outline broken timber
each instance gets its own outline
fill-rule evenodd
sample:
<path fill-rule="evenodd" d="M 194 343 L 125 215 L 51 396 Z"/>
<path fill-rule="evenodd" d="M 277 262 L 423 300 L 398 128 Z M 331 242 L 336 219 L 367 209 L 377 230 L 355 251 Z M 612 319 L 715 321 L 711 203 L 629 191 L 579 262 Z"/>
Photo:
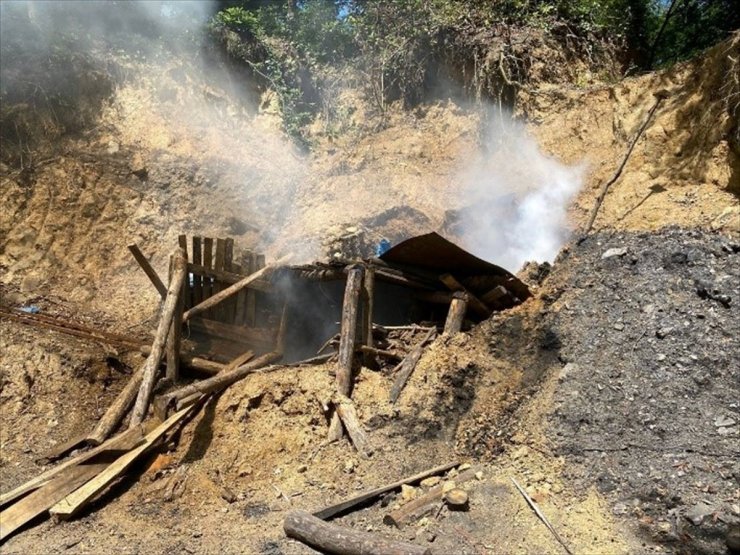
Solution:
<path fill-rule="evenodd" d="M 332 399 L 335 410 L 348 434 L 353 444 L 359 453 L 365 458 L 369 458 L 373 451 L 370 446 L 369 441 L 360 423 L 352 400 L 348 397 L 336 392 Z"/>
<path fill-rule="evenodd" d="M 352 383 L 352 369 L 357 333 L 358 309 L 363 272 L 362 267 L 350 267 L 347 277 L 343 303 L 340 334 L 340 342 L 336 375 L 336 382 L 337 392 L 348 397 L 351 395 Z M 343 434 L 339 415 L 335 412 L 332 416 L 328 438 L 329 442 L 340 439 Z"/>
<path fill-rule="evenodd" d="M 287 536 L 298 540 L 322 552 L 338 555 L 427 555 L 431 552 L 423 547 L 414 544 L 396 541 L 365 532 L 357 531 L 325 522 L 304 511 L 291 511 L 284 520 L 284 530 Z"/>
<path fill-rule="evenodd" d="M 159 293 L 162 299 L 164 299 L 167 293 L 167 289 L 158 275 L 136 244 L 130 244 L 128 248 L 141 268 L 145 273 Z"/>
<path fill-rule="evenodd" d="M 173 254 L 173 278 L 170 283 L 162 310 L 162 313 L 152 346 L 152 350 L 142 368 L 141 383 L 131 417 L 130 426 L 135 426 L 142 422 L 147 412 L 151 395 L 156 379 L 163 352 L 179 298 L 181 295 L 186 273 L 187 257 L 184 249 L 178 248 Z"/>
<path fill-rule="evenodd" d="M 328 519 L 345 512 L 366 502 L 376 498 L 386 493 L 399 488 L 404 485 L 409 485 L 449 470 L 459 465 L 459 462 L 454 462 L 436 467 L 381 487 L 371 490 L 365 492 L 349 499 L 313 512 L 313 516 L 322 519 Z"/>
<path fill-rule="evenodd" d="M 445 335 L 453 335 L 461 331 L 464 317 L 465 315 L 468 303 L 468 299 L 467 294 L 460 292 L 455 292 L 451 302 L 443 333 Z"/>
<path fill-rule="evenodd" d="M 492 310 L 477 297 L 467 290 L 455 277 L 448 273 L 440 276 L 440 281 L 452 291 L 455 292 L 457 291 L 466 293 L 468 298 L 468 303 L 471 309 L 477 313 L 481 318 L 487 318 L 491 316 Z"/>
<path fill-rule="evenodd" d="M 166 376 L 171 383 L 175 383 L 179 381 L 180 375 L 180 366 L 181 362 L 180 358 L 182 327 L 182 317 L 186 300 L 185 295 L 189 290 L 184 278 L 179 291 L 171 324 L 167 339 L 166 348 Z M 174 263 L 174 258 L 170 257 L 170 284 L 173 279 Z M 187 264 L 187 259 L 185 259 L 185 267 Z"/>
<path fill-rule="evenodd" d="M 423 352 L 424 347 L 427 342 L 431 340 L 436 333 L 436 328 L 431 328 L 426 335 L 403 360 L 400 365 L 400 369 L 391 389 L 390 396 L 390 402 L 395 403 L 404 387 L 408 379 L 414 370 Z"/>

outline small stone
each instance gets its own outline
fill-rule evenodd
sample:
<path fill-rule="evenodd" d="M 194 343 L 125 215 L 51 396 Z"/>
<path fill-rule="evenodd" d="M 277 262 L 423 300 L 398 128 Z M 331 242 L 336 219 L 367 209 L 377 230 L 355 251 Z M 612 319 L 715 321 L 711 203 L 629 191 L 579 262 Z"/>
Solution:
<path fill-rule="evenodd" d="M 602 254 L 601 259 L 606 259 L 619 256 L 620 257 L 626 255 L 628 249 L 624 248 L 610 248 Z"/>
<path fill-rule="evenodd" d="M 481 471 L 479 471 L 475 473 L 475 476 L 477 480 L 482 481 L 483 479 L 483 472 Z"/>
<path fill-rule="evenodd" d="M 735 425 L 736 421 L 733 419 L 724 415 L 720 415 L 715 419 L 714 424 L 717 427 L 730 427 Z"/>
<path fill-rule="evenodd" d="M 456 489 L 456 483 L 453 481 L 448 481 L 443 484 L 442 489 L 443 493 L 445 494 L 450 491 Z"/>
<path fill-rule="evenodd" d="M 700 502 L 687 510 L 684 516 L 691 522 L 696 526 L 699 526 L 707 516 L 711 515 L 714 511 L 712 506 L 704 502 Z"/>
<path fill-rule="evenodd" d="M 297 472 L 300 473 L 305 473 L 307 470 L 307 465 L 301 465 L 297 468 Z"/>
<path fill-rule="evenodd" d="M 355 466 L 355 465 L 354 461 L 350 460 L 349 460 L 345 462 L 344 469 L 345 473 L 350 473 L 354 472 Z"/>
<path fill-rule="evenodd" d="M 435 541 L 436 538 L 436 534 L 433 532 L 428 532 L 425 537 L 427 542 L 431 543 Z"/>
<path fill-rule="evenodd" d="M 613 325 L 613 327 L 614 329 L 620 331 L 624 330 L 625 326 L 622 322 L 618 322 Z"/>
<path fill-rule="evenodd" d="M 437 485 L 441 482 L 441 478 L 438 476 L 434 476 L 423 479 L 420 483 L 421 487 L 429 488 L 433 487 Z"/>
<path fill-rule="evenodd" d="M 464 463 L 457 468 L 458 471 L 463 471 L 471 468 L 471 465 L 468 463 Z"/>
<path fill-rule="evenodd" d="M 401 496 L 404 501 L 409 501 L 417 497 L 417 492 L 416 488 L 404 484 L 401 487 Z"/>
<path fill-rule="evenodd" d="M 450 510 L 467 510 L 469 503 L 469 497 L 466 491 L 456 488 L 448 491 L 444 494 L 444 499 Z"/>
<path fill-rule="evenodd" d="M 666 356 L 666 355 L 661 353 L 656 356 L 656 360 L 660 362 L 665 361 L 667 357 Z"/>
<path fill-rule="evenodd" d="M 669 335 L 673 330 L 670 328 L 659 328 L 656 332 L 656 337 L 659 339 L 663 339 Z"/>

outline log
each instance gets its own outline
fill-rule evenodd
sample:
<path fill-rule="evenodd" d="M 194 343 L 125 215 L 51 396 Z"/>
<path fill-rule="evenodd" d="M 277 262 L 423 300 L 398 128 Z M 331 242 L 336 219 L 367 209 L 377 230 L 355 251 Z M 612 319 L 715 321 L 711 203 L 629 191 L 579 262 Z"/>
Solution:
<path fill-rule="evenodd" d="M 507 298 L 511 299 L 511 296 L 508 290 L 502 285 L 498 285 L 480 297 L 484 303 L 494 305 Z"/>
<path fill-rule="evenodd" d="M 224 364 L 216 362 L 203 358 L 197 357 L 181 352 L 180 355 L 180 361 L 184 366 L 210 375 L 214 375 L 223 370 Z M 141 353 L 148 356 L 151 352 L 151 345 L 145 345 L 140 348 Z"/>
<path fill-rule="evenodd" d="M 444 328 L 443 335 L 453 335 L 461 331 L 464 317 L 466 313 L 468 301 L 466 293 L 455 292 L 451 302 Z"/>
<path fill-rule="evenodd" d="M 444 483 L 430 489 L 427 493 L 410 501 L 398 509 L 389 513 L 384 517 L 383 522 L 388 525 L 393 525 L 399 528 L 408 521 L 420 518 L 433 510 L 443 499 L 445 493 Z M 469 469 L 450 479 L 457 485 L 475 479 L 476 475 L 477 469 Z"/>
<path fill-rule="evenodd" d="M 144 433 L 142 427 L 136 427 L 125 431 L 89 451 L 76 456 L 44 472 L 12 490 L 0 496 L 0 506 L 3 506 L 17 499 L 21 496 L 42 486 L 69 468 L 84 463 L 105 452 L 112 451 L 125 451 L 134 448 L 143 443 Z"/>
<path fill-rule="evenodd" d="M 371 265 L 366 267 L 363 282 L 363 325 L 362 330 L 363 334 L 361 343 L 369 349 L 373 349 L 373 340 L 372 327 L 374 304 L 375 274 L 375 268 Z M 374 359 L 374 353 L 371 351 L 363 351 L 364 355 L 364 361 L 366 366 L 372 366 L 375 364 Z"/>
<path fill-rule="evenodd" d="M 180 368 L 181 362 L 180 358 L 182 327 L 182 316 L 184 311 L 185 301 L 185 296 L 190 291 L 184 278 L 179 293 L 167 338 L 166 349 L 166 377 L 172 383 L 178 383 L 180 376 Z M 171 256 L 171 268 L 174 268 L 174 260 Z M 170 284 L 174 277 L 171 272 L 170 279 Z"/>
<path fill-rule="evenodd" d="M 291 254 L 281 258 L 273 264 L 269 265 L 237 282 L 210 297 L 198 305 L 185 312 L 183 319 L 184 322 L 197 315 L 202 313 L 218 304 L 222 301 L 230 297 L 259 279 L 264 275 L 276 268 L 285 264 L 291 258 Z"/>
<path fill-rule="evenodd" d="M 196 393 L 206 394 L 220 391 L 242 379 L 248 375 L 257 371 L 268 364 L 280 358 L 280 353 L 270 352 L 259 357 L 241 366 L 230 372 L 224 373 L 220 373 L 208 379 L 196 382 L 170 393 L 166 397 L 171 401 L 178 401 Z"/>
<path fill-rule="evenodd" d="M 95 427 L 86 440 L 92 445 L 101 445 L 106 439 L 121 422 L 136 398 L 137 393 L 140 389 L 144 372 L 144 365 L 141 366 L 129 380 L 125 387 L 119 394 Z"/>
<path fill-rule="evenodd" d="M 370 445 L 369 441 L 360 423 L 352 400 L 348 397 L 339 393 L 335 393 L 332 400 L 336 411 L 353 444 L 360 455 L 368 459 L 372 454 L 373 450 Z"/>
<path fill-rule="evenodd" d="M 454 467 L 459 466 L 460 462 L 454 462 L 439 466 L 433 468 L 403 479 L 362 493 L 349 499 L 313 512 L 313 516 L 322 519 L 328 519 L 340 514 L 344 514 L 348 510 L 361 505 L 386 493 L 397 489 L 404 485 L 410 485 L 420 481 L 428 477 L 436 475 L 449 470 Z"/>
<path fill-rule="evenodd" d="M 167 337 L 181 292 L 186 273 L 186 267 L 187 261 L 185 251 L 179 247 L 173 254 L 174 258 L 173 267 L 173 278 L 170 283 L 157 330 L 150 354 L 142 367 L 141 384 L 132 413 L 130 426 L 135 426 L 142 422 L 146 414 L 162 357 Z"/>
<path fill-rule="evenodd" d="M 357 335 L 358 308 L 363 272 L 362 267 L 356 266 L 349 269 L 344 294 L 340 333 L 340 341 L 336 374 L 336 384 L 337 392 L 348 397 L 351 395 L 352 383 L 352 366 Z M 335 412 L 332 416 L 329 430 L 328 441 L 334 441 L 340 439 L 343 435 L 340 418 Z"/>
<path fill-rule="evenodd" d="M 452 291 L 454 292 L 458 291 L 467 293 L 468 297 L 468 303 L 471 309 L 482 318 L 489 318 L 493 311 L 479 299 L 464 287 L 455 277 L 448 273 L 440 276 L 440 281 Z"/>
<path fill-rule="evenodd" d="M 56 503 L 71 493 L 105 469 L 111 463 L 107 462 L 98 462 L 90 464 L 74 466 L 50 481 L 40 488 L 0 513 L 0 541 L 4 540 L 15 531 L 46 511 Z"/>
<path fill-rule="evenodd" d="M 430 551 L 423 547 L 413 544 L 391 540 L 377 535 L 358 531 L 325 522 L 304 511 L 290 511 L 284 521 L 284 531 L 287 536 L 302 542 L 321 552 L 337 555 L 429 555 Z"/>
<path fill-rule="evenodd" d="M 128 248 L 141 268 L 145 273 L 159 293 L 162 299 L 164 299 L 167 293 L 167 289 L 158 275 L 136 244 L 130 244 Z"/>
<path fill-rule="evenodd" d="M 390 394 L 390 402 L 395 403 L 402 391 L 408 379 L 414 370 L 423 352 L 424 347 L 427 342 L 431 340 L 436 333 L 436 328 L 431 328 L 426 335 L 402 361 L 398 374 L 392 386 Z"/>
<path fill-rule="evenodd" d="M 388 358 L 392 360 L 400 361 L 403 357 L 397 353 L 392 351 L 385 350 L 369 347 L 365 345 L 358 345 L 357 350 L 363 353 L 381 357 Z"/>
<path fill-rule="evenodd" d="M 201 266 L 202 262 L 202 254 L 201 237 L 197 236 L 192 236 L 192 265 L 188 263 L 188 272 L 192 273 L 193 277 L 193 307 L 203 301 L 203 276 L 195 272 L 190 266 Z"/>
<path fill-rule="evenodd" d="M 161 437 L 186 417 L 191 411 L 193 407 L 187 407 L 173 415 L 146 435 L 143 444 L 126 453 L 117 459 L 94 478 L 78 489 L 58 502 L 50 508 L 50 512 L 55 519 L 66 520 L 76 515 L 99 493 L 121 475 L 138 459 L 153 447 Z"/>

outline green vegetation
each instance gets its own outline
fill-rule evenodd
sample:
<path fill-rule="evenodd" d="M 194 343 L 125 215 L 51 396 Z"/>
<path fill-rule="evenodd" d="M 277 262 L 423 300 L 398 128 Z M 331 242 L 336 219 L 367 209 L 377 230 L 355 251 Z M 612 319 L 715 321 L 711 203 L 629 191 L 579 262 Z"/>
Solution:
<path fill-rule="evenodd" d="M 293 0 L 225 0 L 212 23 L 213 30 L 223 39 L 229 52 L 242 60 L 277 93 L 287 132 L 299 139 L 307 122 L 326 105 L 327 74 L 348 65 L 361 71 L 368 96 L 381 114 L 390 101 L 401 100 L 408 105 L 420 100 L 442 65 L 459 69 L 468 87 L 511 103 L 517 89 L 528 85 L 536 57 L 561 53 L 560 60 L 579 60 L 594 73 L 600 73 L 605 65 L 622 66 L 618 74 L 631 73 L 663 67 L 687 58 L 725 38 L 740 27 L 740 0 Z M 555 69 L 550 74 L 557 80 L 580 83 L 580 77 Z"/>

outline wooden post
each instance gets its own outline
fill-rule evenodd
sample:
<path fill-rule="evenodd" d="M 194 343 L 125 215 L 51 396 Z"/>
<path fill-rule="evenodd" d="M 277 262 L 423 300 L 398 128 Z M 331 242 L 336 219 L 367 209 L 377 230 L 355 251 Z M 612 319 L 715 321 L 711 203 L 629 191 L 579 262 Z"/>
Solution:
<path fill-rule="evenodd" d="M 443 335 L 453 335 L 461 331 L 464 317 L 467 309 L 467 294 L 460 292 L 455 292 L 452 299 L 444 328 Z"/>
<path fill-rule="evenodd" d="M 225 289 L 205 300 L 200 304 L 187 311 L 183 316 L 183 322 L 184 322 L 197 315 L 202 313 L 235 294 L 263 276 L 263 275 L 284 264 L 291 258 L 290 254 L 278 260 L 273 264 L 269 265 L 238 282 L 233 284 Z"/>
<path fill-rule="evenodd" d="M 193 307 L 203 301 L 203 276 L 193 272 Z M 194 265 L 202 266 L 202 258 L 201 237 L 197 236 L 192 236 L 192 260 Z"/>
<path fill-rule="evenodd" d="M 163 299 L 166 297 L 167 289 L 158 275 L 136 244 L 130 244 L 128 248 L 139 265 L 148 277 Z"/>
<path fill-rule="evenodd" d="M 284 530 L 287 536 L 298 540 L 323 553 L 338 555 L 428 555 L 432 552 L 428 549 L 418 545 L 391 540 L 380 536 L 328 523 L 315 517 L 304 511 L 291 511 L 284 520 Z"/>
<path fill-rule="evenodd" d="M 360 423 L 352 400 L 348 397 L 339 393 L 335 393 L 333 400 L 334 407 L 342 422 L 353 444 L 358 452 L 365 458 L 369 458 L 373 451 L 370 446 L 369 441 Z"/>
<path fill-rule="evenodd" d="M 452 291 L 466 292 L 468 296 L 468 303 L 471 309 L 477 313 L 481 318 L 488 318 L 492 314 L 492 310 L 474 295 L 465 289 L 465 288 L 455 277 L 448 273 L 443 275 L 438 278 Z"/>
<path fill-rule="evenodd" d="M 436 328 L 432 328 L 420 343 L 416 345 L 412 351 L 404 358 L 400 365 L 401 367 L 391 389 L 390 396 L 390 402 L 395 403 L 399 396 L 412 372 L 413 372 L 422 354 L 425 345 L 436 333 Z"/>
<path fill-rule="evenodd" d="M 363 283 L 363 295 L 362 344 L 373 350 L 373 340 L 372 327 L 374 300 L 375 276 L 375 269 L 372 265 L 366 266 Z M 372 351 L 364 351 L 364 362 L 366 366 L 373 366 L 375 362 Z"/>
<path fill-rule="evenodd" d="M 213 269 L 213 239 L 209 237 L 203 237 L 203 264 L 205 268 L 209 270 Z M 203 286 L 203 300 L 210 298 L 213 294 L 213 277 L 204 275 Z M 212 315 L 210 310 L 208 316 Z"/>
<path fill-rule="evenodd" d="M 358 308 L 363 272 L 362 267 L 351 267 L 348 272 L 343 303 L 340 334 L 340 342 L 336 375 L 336 385 L 338 393 L 350 397 L 352 388 L 352 365 L 354 356 L 357 331 Z M 340 439 L 343 435 L 341 422 L 338 414 L 335 412 L 332 417 L 328 438 L 330 442 Z"/>
<path fill-rule="evenodd" d="M 142 380 L 131 418 L 130 426 L 138 425 L 144 418 L 148 408 L 151 395 L 156 379 L 157 373 L 176 308 L 182 289 L 187 269 L 187 262 L 185 250 L 179 248 L 174 252 L 173 278 L 170 283 L 159 323 L 152 346 L 152 350 L 142 369 Z"/>
<path fill-rule="evenodd" d="M 180 373 L 180 358 L 182 327 L 182 319 L 185 303 L 186 294 L 190 290 L 185 282 L 183 281 L 176 304 L 171 326 L 168 335 L 166 349 L 166 377 L 171 383 L 175 383 L 179 381 Z M 174 258 L 171 256 L 171 267 L 174 272 Z M 170 283 L 174 277 L 171 272 Z"/>

